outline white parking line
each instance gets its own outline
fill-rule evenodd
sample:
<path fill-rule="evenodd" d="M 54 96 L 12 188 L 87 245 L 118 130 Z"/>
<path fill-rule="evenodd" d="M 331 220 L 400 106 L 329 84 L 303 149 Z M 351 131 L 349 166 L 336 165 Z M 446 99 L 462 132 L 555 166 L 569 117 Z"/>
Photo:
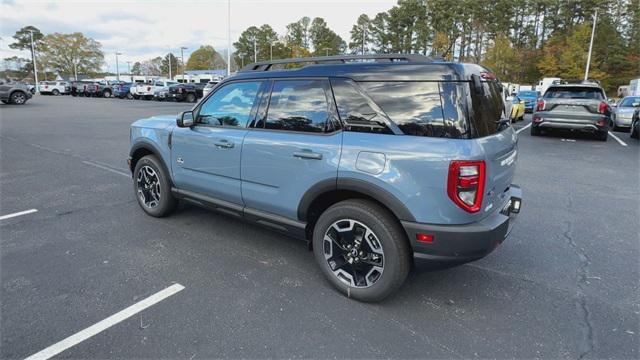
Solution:
<path fill-rule="evenodd" d="M 530 123 L 525 126 L 517 130 L 516 129 L 516 133 L 519 133 L 530 127 L 532 123 Z"/>
<path fill-rule="evenodd" d="M 48 347 L 43 350 L 28 357 L 24 360 L 48 359 L 82 342 L 118 323 L 163 300 L 171 296 L 184 289 L 184 286 L 176 283 L 125 309 L 81 331 L 74 334 L 59 342 Z"/>
<path fill-rule="evenodd" d="M 125 176 L 130 178 L 132 176 L 131 175 L 121 171 L 115 170 L 106 166 L 105 166 L 88 161 L 82 161 L 82 163 L 103 169 L 117 174 Z"/>
<path fill-rule="evenodd" d="M 34 213 L 38 211 L 37 209 L 30 209 L 23 211 L 14 213 L 1 216 L 0 215 L 0 220 L 3 220 L 15 217 L 29 214 Z"/>
<path fill-rule="evenodd" d="M 608 132 L 609 135 L 614 138 L 617 142 L 621 144 L 622 146 L 627 147 L 628 145 L 623 141 L 611 132 Z"/>

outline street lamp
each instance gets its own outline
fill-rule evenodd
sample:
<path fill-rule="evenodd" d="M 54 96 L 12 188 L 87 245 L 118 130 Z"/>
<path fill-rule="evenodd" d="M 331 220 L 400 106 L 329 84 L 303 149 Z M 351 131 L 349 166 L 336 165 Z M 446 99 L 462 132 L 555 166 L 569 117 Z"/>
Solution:
<path fill-rule="evenodd" d="M 120 81 L 119 76 L 119 70 L 118 55 L 122 55 L 123 54 L 116 51 L 115 53 L 116 61 L 116 74 L 118 83 Z"/>
<path fill-rule="evenodd" d="M 594 38 L 595 31 L 597 19 L 597 10 L 596 8 L 593 18 L 593 23 L 591 35 L 587 61 L 584 78 L 584 81 L 587 81 L 588 79 L 589 70 L 590 66 L 592 51 L 593 42 Z"/>
<path fill-rule="evenodd" d="M 227 33 L 227 77 L 231 76 L 230 75 L 231 65 L 231 28 L 230 24 L 231 18 L 230 20 L 231 10 L 230 5 L 231 1 L 229 0 L 228 1 L 228 17 L 227 26 L 228 24 Z"/>
<path fill-rule="evenodd" d="M 331 48 L 328 47 L 324 48 L 324 49 L 326 53 L 325 57 L 326 56 L 328 56 L 329 49 L 330 51 L 331 49 Z"/>
<path fill-rule="evenodd" d="M 170 47 L 169 46 L 169 54 L 167 55 L 168 57 L 169 71 L 169 79 L 172 80 L 172 69 L 171 54 L 172 56 Z"/>
<path fill-rule="evenodd" d="M 37 69 L 35 53 L 35 47 L 33 37 L 33 32 L 31 29 L 30 31 L 31 47 L 32 59 L 34 75 L 35 87 L 37 91 L 38 87 L 38 84 Z"/>
<path fill-rule="evenodd" d="M 254 62 L 257 62 L 257 39 L 254 35 L 253 39 L 254 45 Z"/>
<path fill-rule="evenodd" d="M 182 70 L 182 76 L 183 84 L 185 81 L 185 69 L 184 56 L 183 51 L 187 49 L 187 47 L 182 47 L 180 48 L 181 52 Z"/>
<path fill-rule="evenodd" d="M 274 41 L 270 42 L 270 61 L 274 60 L 273 59 L 273 42 Z"/>
<path fill-rule="evenodd" d="M 244 58 L 245 54 L 244 53 L 240 53 L 239 55 L 241 59 L 241 68 L 245 67 L 244 66 Z"/>
<path fill-rule="evenodd" d="M 132 80 L 131 68 L 130 65 L 131 65 L 131 61 L 127 61 L 128 69 L 129 76 L 131 77 Z"/>

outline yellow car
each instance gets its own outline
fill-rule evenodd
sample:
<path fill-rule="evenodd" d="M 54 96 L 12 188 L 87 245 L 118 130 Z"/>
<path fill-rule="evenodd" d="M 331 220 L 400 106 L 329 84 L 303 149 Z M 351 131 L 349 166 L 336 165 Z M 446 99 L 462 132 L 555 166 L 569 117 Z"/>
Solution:
<path fill-rule="evenodd" d="M 512 103 L 511 110 L 510 118 L 512 123 L 515 123 L 516 121 L 520 121 L 524 120 L 525 108 L 525 101 L 520 99 L 518 96 L 514 96 L 510 103 Z"/>

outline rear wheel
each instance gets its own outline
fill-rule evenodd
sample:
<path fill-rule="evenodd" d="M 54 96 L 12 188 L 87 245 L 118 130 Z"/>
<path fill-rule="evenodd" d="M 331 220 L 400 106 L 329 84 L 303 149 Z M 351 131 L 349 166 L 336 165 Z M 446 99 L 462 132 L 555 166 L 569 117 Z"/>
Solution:
<path fill-rule="evenodd" d="M 105 90 L 103 93 L 103 97 L 108 98 L 110 98 L 112 94 L 110 90 Z"/>
<path fill-rule="evenodd" d="M 409 247 L 404 232 L 392 214 L 378 205 L 368 200 L 355 199 L 340 202 L 332 206 L 321 215 L 314 228 L 313 237 L 313 246 L 314 256 L 323 273 L 332 285 L 349 297 L 362 301 L 380 301 L 398 290 L 408 275 L 411 263 Z"/>
<path fill-rule="evenodd" d="M 174 211 L 177 205 L 177 201 L 171 193 L 170 180 L 168 175 L 165 171 L 158 158 L 153 155 L 147 155 L 140 159 L 136 164 L 134 171 L 134 179 L 133 184 L 136 197 L 141 208 L 149 215 L 156 217 L 162 217 L 168 215 Z"/>
<path fill-rule="evenodd" d="M 55 96 L 61 95 L 60 94 L 59 90 L 55 89 L 52 91 L 52 94 Z"/>
<path fill-rule="evenodd" d="M 531 129 L 531 136 L 540 136 L 541 132 L 539 128 L 537 127 L 532 126 Z"/>
<path fill-rule="evenodd" d="M 186 95 L 186 101 L 189 102 L 196 102 L 196 96 L 194 94 L 190 93 Z"/>
<path fill-rule="evenodd" d="M 603 131 L 596 133 L 596 139 L 601 140 L 599 141 L 604 141 L 606 142 L 608 138 L 608 132 L 606 131 Z"/>

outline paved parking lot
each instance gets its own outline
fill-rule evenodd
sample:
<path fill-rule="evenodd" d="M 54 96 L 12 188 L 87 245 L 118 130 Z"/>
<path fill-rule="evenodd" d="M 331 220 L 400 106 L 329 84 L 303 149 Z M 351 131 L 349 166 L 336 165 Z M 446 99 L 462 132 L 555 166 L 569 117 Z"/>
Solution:
<path fill-rule="evenodd" d="M 172 286 L 173 293 L 59 354 L 65 358 L 405 358 L 638 358 L 640 345 L 640 233 L 640 145 L 625 133 L 616 133 L 607 143 L 569 134 L 531 138 L 526 122 L 520 123 L 519 160 L 516 181 L 523 189 L 525 204 L 509 240 L 485 259 L 459 267 L 418 266 L 397 295 L 380 304 L 364 304 L 342 297 L 325 281 L 304 243 L 228 217 L 187 205 L 165 220 L 147 217 L 137 205 L 125 161 L 129 143 L 129 124 L 136 119 L 157 114 L 175 114 L 191 105 L 140 101 L 37 96 L 24 106 L 0 106 L 0 216 L 33 209 L 37 212 L 0 220 L 0 278 L 1 282 L 0 353 L 1 358 L 22 358 L 38 352 Z"/>

